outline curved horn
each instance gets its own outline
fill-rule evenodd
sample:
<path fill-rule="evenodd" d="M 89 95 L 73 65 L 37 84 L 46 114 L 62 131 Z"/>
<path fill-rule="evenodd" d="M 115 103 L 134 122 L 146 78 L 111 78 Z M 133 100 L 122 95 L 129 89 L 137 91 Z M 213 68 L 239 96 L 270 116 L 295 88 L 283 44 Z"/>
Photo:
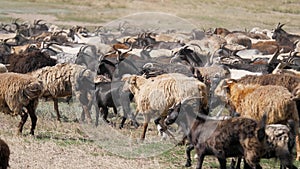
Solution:
<path fill-rule="evenodd" d="M 187 101 L 194 99 L 199 99 L 203 98 L 198 96 L 195 96 L 191 97 L 187 97 L 180 101 L 181 104 L 185 103 Z"/>
<path fill-rule="evenodd" d="M 269 59 L 267 63 L 269 64 L 274 63 L 275 59 L 276 60 L 280 53 L 279 49 L 277 49 L 273 56 Z"/>

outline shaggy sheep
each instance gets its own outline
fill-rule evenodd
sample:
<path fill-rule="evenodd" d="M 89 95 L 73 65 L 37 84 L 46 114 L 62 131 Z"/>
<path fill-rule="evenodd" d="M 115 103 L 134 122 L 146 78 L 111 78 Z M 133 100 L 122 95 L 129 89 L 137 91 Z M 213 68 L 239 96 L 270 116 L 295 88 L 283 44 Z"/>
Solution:
<path fill-rule="evenodd" d="M 30 134 L 34 135 L 34 131 L 36 124 L 37 118 L 35 113 L 38 103 L 38 97 L 40 96 L 42 89 L 42 84 L 38 80 L 38 79 L 33 77 L 29 75 L 20 74 L 16 73 L 1 73 L 0 76 L 0 109 L 3 113 L 13 115 L 13 116 L 17 115 L 21 115 L 21 120 L 18 126 L 18 134 L 22 133 L 23 126 L 27 120 L 29 114 L 32 122 Z"/>
<path fill-rule="evenodd" d="M 227 102 L 234 111 L 241 113 L 242 116 L 252 118 L 258 119 L 262 117 L 262 113 L 267 112 L 268 118 L 267 124 L 287 124 L 287 122 L 290 118 L 296 122 L 296 130 L 299 126 L 299 118 L 296 104 L 291 93 L 285 87 L 272 85 L 261 86 L 257 84 L 243 84 L 233 80 L 224 80 L 223 83 L 220 83 L 216 90 L 216 94 L 223 98 L 225 102 Z M 300 142 L 299 137 L 299 132 L 297 132 L 297 160 L 300 156 L 299 147 Z"/>
<path fill-rule="evenodd" d="M 170 73 L 161 75 L 151 78 L 147 79 L 142 76 L 133 75 L 122 79 L 127 82 L 128 88 L 133 94 L 137 105 L 136 112 L 141 112 L 144 116 L 144 130 L 141 138 L 144 139 L 148 124 L 151 118 L 155 112 L 159 112 L 160 117 L 154 121 L 157 125 L 162 122 L 167 115 L 167 111 L 172 105 L 186 97 L 200 97 L 201 102 L 203 107 L 208 111 L 208 102 L 207 89 L 205 84 L 191 77 L 176 73 Z"/>
<path fill-rule="evenodd" d="M 38 79 L 43 82 L 44 87 L 42 92 L 42 96 L 47 98 L 48 97 L 52 98 L 54 102 L 54 108 L 56 112 L 57 116 L 57 120 L 60 121 L 60 114 L 58 108 L 58 98 L 63 97 L 72 96 L 72 92 L 75 92 L 76 95 L 83 107 L 83 112 L 90 121 L 92 120 L 88 111 L 92 105 L 91 103 L 93 99 L 93 92 L 95 88 L 94 85 L 94 74 L 88 69 L 83 66 L 69 63 L 65 63 L 63 64 L 58 64 L 52 67 L 48 67 L 48 66 L 30 73 L 30 74 Z M 84 118 L 83 113 L 81 118 Z"/>
<path fill-rule="evenodd" d="M 259 158 L 263 155 L 265 143 L 264 141 L 265 137 L 265 115 L 259 123 L 252 119 L 248 118 L 232 118 L 224 120 L 213 120 L 209 119 L 204 115 L 200 113 L 195 114 L 190 111 L 181 110 L 181 102 L 180 102 L 169 110 L 168 117 L 164 120 L 167 125 L 174 123 L 177 119 L 186 121 L 187 123 L 181 122 L 182 128 L 187 128 L 184 130 L 187 137 L 191 144 L 195 147 L 198 157 L 197 169 L 201 169 L 205 155 L 213 155 L 217 157 L 219 161 L 221 169 L 226 169 L 226 157 L 237 157 L 244 156 L 248 164 L 253 168 L 262 168 L 259 164 Z M 187 157 L 188 157 L 186 166 L 190 166 L 189 155 L 190 155 L 187 149 Z"/>
<path fill-rule="evenodd" d="M 8 145 L 1 139 L 0 140 L 0 169 L 7 169 L 9 166 L 9 162 L 10 150 Z"/>
<path fill-rule="evenodd" d="M 51 58 L 47 53 L 43 52 L 40 50 L 33 50 L 35 51 L 20 53 L 22 54 L 13 54 L 9 55 L 8 59 L 7 64 L 9 64 L 8 69 L 9 72 L 23 73 L 27 73 L 38 69 L 47 66 L 53 66 L 56 64 L 56 60 Z"/>

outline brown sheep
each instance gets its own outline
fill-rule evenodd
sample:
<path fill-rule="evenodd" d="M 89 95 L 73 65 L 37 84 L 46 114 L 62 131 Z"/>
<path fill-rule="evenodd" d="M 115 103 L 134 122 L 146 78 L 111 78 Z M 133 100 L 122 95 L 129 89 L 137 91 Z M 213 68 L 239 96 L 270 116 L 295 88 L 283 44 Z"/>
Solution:
<path fill-rule="evenodd" d="M 47 66 L 53 66 L 56 64 L 56 60 L 50 57 L 47 53 L 43 52 L 42 51 L 37 49 L 33 49 L 33 51 L 25 52 L 18 54 L 13 54 L 9 55 L 7 63 L 9 66 L 7 67 L 9 72 L 23 73 L 27 73 L 38 69 Z"/>
<path fill-rule="evenodd" d="M 42 92 L 42 96 L 46 98 L 52 98 L 54 102 L 54 108 L 56 112 L 57 116 L 57 120 L 60 121 L 60 114 L 58 108 L 58 98 L 63 97 L 67 97 L 72 96 L 72 92 L 75 92 L 76 95 L 83 107 L 82 121 L 84 118 L 84 113 L 87 118 L 91 123 L 91 117 L 88 111 L 92 105 L 91 105 L 93 98 L 91 91 L 95 89 L 94 84 L 94 74 L 88 69 L 83 66 L 75 64 L 67 63 L 62 64 L 58 64 L 52 67 L 49 66 L 42 68 L 30 73 L 30 74 L 38 79 L 43 82 L 44 87 Z M 83 84 L 85 86 L 79 86 Z"/>
<path fill-rule="evenodd" d="M 7 169 L 9 166 L 9 162 L 10 150 L 8 145 L 6 145 L 8 144 L 3 141 L 5 140 L 0 139 L 0 169 Z"/>
<path fill-rule="evenodd" d="M 151 118 L 155 112 L 159 112 L 160 117 L 155 122 L 158 126 L 158 121 L 162 122 L 167 115 L 168 109 L 174 104 L 187 97 L 200 97 L 201 102 L 204 109 L 208 110 L 208 102 L 207 89 L 205 84 L 199 81 L 194 78 L 188 77 L 182 74 L 174 73 L 170 73 L 157 76 L 152 78 L 146 79 L 145 77 L 133 75 L 122 79 L 127 82 L 129 90 L 133 93 L 137 105 L 136 112 L 141 112 L 144 116 L 144 130 L 141 139 L 144 139 L 148 124 Z"/>
<path fill-rule="evenodd" d="M 282 86 L 270 85 L 262 86 L 258 84 L 243 84 L 233 80 L 224 80 L 222 85 L 221 82 L 216 91 L 217 94 L 222 97 L 224 89 L 226 91 L 226 95 L 224 100 L 229 103 L 230 107 L 235 111 L 246 117 L 258 119 L 262 117 L 262 113 L 267 112 L 268 118 L 267 124 L 274 124 L 278 123 L 283 124 L 287 124 L 287 122 L 290 118 L 296 122 L 296 129 L 300 128 L 299 127 L 299 117 L 297 107 L 292 95 L 288 90 L 288 89 Z M 297 137 L 296 141 L 297 149 L 297 160 L 300 156 L 300 141 L 299 132 L 297 132 Z"/>
<path fill-rule="evenodd" d="M 21 121 L 18 127 L 18 134 L 22 133 L 23 126 L 27 120 L 29 114 L 32 122 L 30 134 L 34 135 L 34 130 L 36 126 L 37 117 L 36 116 L 35 111 L 37 107 L 38 103 L 38 99 L 41 93 L 42 89 L 42 84 L 38 80 L 38 79 L 33 77 L 29 75 L 20 74 L 16 73 L 2 73 L 0 76 L 0 109 L 3 113 L 13 115 L 11 116 L 21 115 Z"/>

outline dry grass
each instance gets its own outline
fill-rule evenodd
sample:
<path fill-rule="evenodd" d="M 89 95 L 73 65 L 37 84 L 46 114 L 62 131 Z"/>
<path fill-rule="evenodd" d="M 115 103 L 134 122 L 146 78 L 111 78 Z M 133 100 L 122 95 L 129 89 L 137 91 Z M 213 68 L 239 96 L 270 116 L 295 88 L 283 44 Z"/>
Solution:
<path fill-rule="evenodd" d="M 52 102 L 41 102 L 37 110 L 38 120 L 35 137 L 28 135 L 30 127 L 30 119 L 26 124 L 23 132 L 23 136 L 15 136 L 16 126 L 19 121 L 19 117 L 12 117 L 8 115 L 0 114 L 0 136 L 9 144 L 11 151 L 11 159 L 10 161 L 11 169 L 28 168 L 32 169 L 51 168 L 75 168 L 110 168 L 117 169 L 122 168 L 141 169 L 174 169 L 183 168 L 185 161 L 184 147 L 175 145 L 172 141 L 161 141 L 153 124 L 150 124 L 149 129 L 147 133 L 145 142 L 140 142 L 138 138 L 142 132 L 142 128 L 135 129 L 128 124 L 121 130 L 111 126 L 102 123 L 97 128 L 93 126 L 84 124 L 77 122 L 80 114 L 81 110 L 77 103 L 73 102 L 69 105 L 62 103 L 59 104 L 61 112 L 64 118 L 64 122 L 58 123 L 52 114 L 53 112 Z M 206 156 L 203 169 L 218 168 L 218 163 L 216 158 Z M 264 160 L 262 163 L 264 167 L 269 169 L 278 168 L 278 163 L 271 160 Z M 110 118 L 115 125 L 118 126 L 119 118 Z M 143 120 L 141 116 L 137 116 L 140 123 Z M 193 162 L 194 166 L 196 162 L 194 158 Z"/>
<path fill-rule="evenodd" d="M 239 30 L 250 29 L 254 27 L 258 27 L 270 29 L 274 28 L 278 22 L 286 23 L 286 30 L 294 32 L 299 32 L 299 28 L 300 22 L 299 18 L 300 12 L 300 3 L 296 0 L 254 0 L 250 2 L 243 0 L 213 0 L 206 0 L 202 1 L 194 0 L 142 0 L 129 0 L 99 1 L 87 0 L 81 1 L 77 0 L 73 1 L 67 0 L 32 0 L 28 1 L 22 0 L 10 1 L 6 0 L 2 0 L 1 3 L 0 15 L 1 17 L 0 21 L 10 21 L 14 18 L 20 17 L 24 20 L 43 19 L 53 24 L 64 25 L 84 24 L 92 26 L 98 26 L 111 21 L 115 19 L 136 13 L 145 12 L 161 12 L 171 14 L 185 19 L 199 28 L 206 28 L 225 27 L 232 30 Z M 49 16 L 55 16 L 55 18 L 46 19 Z"/>

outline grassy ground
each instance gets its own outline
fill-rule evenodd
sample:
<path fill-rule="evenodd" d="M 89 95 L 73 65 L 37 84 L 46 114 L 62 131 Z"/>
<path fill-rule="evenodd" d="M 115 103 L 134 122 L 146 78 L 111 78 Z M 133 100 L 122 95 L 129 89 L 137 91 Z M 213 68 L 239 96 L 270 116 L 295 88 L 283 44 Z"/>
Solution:
<path fill-rule="evenodd" d="M 185 158 L 185 146 L 175 146 L 174 142 L 169 140 L 161 141 L 152 122 L 147 133 L 145 142 L 140 142 L 138 138 L 142 132 L 142 128 L 135 129 L 128 124 L 121 131 L 116 127 L 121 119 L 115 118 L 110 118 L 115 125 L 109 126 L 102 123 L 97 127 L 80 123 L 78 121 L 81 110 L 76 102 L 69 105 L 65 103 L 58 104 L 63 117 L 63 122 L 60 123 L 56 121 L 53 112 L 52 102 L 41 102 L 38 107 L 37 113 L 38 117 L 36 132 L 34 137 L 28 135 L 30 127 L 30 119 L 26 124 L 23 132 L 23 136 L 16 136 L 15 133 L 19 118 L 6 115 L 0 113 L 0 136 L 9 144 L 11 151 L 11 169 L 26 168 L 34 169 L 47 168 L 106 168 L 120 169 L 124 168 L 139 169 L 137 168 L 152 169 L 156 168 L 173 169 L 184 168 Z M 213 157 L 206 156 L 203 169 L 218 168 L 218 161 Z M 262 160 L 263 168 L 270 169 L 278 168 L 279 161 L 269 160 Z M 197 160 L 193 159 L 193 166 L 194 168 Z M 142 122 L 142 117 L 138 115 L 139 122 Z M 300 162 L 295 162 L 295 165 L 300 166 Z M 182 135 L 177 134 L 177 140 Z M 229 166 L 230 160 L 227 161 Z"/>
<path fill-rule="evenodd" d="M 45 19 L 53 24 L 64 25 L 84 24 L 92 26 L 98 26 L 119 18 L 136 13 L 143 12 L 162 12 L 174 15 L 185 19 L 199 28 L 205 29 L 219 27 L 225 27 L 232 30 L 238 30 L 250 29 L 254 27 L 258 27 L 270 29 L 274 28 L 279 22 L 286 23 L 286 30 L 299 32 L 300 19 L 299 21 L 300 9 L 300 2 L 297 0 L 252 0 L 251 2 L 244 0 L 205 0 L 201 1 L 195 0 L 142 0 L 115 0 L 111 1 L 75 0 L 28 0 L 30 1 L 20 0 L 11 1 L 5 0 L 1 0 L 0 17 L 0 21 L 10 21 L 14 18 L 20 18 L 24 20 Z"/>

